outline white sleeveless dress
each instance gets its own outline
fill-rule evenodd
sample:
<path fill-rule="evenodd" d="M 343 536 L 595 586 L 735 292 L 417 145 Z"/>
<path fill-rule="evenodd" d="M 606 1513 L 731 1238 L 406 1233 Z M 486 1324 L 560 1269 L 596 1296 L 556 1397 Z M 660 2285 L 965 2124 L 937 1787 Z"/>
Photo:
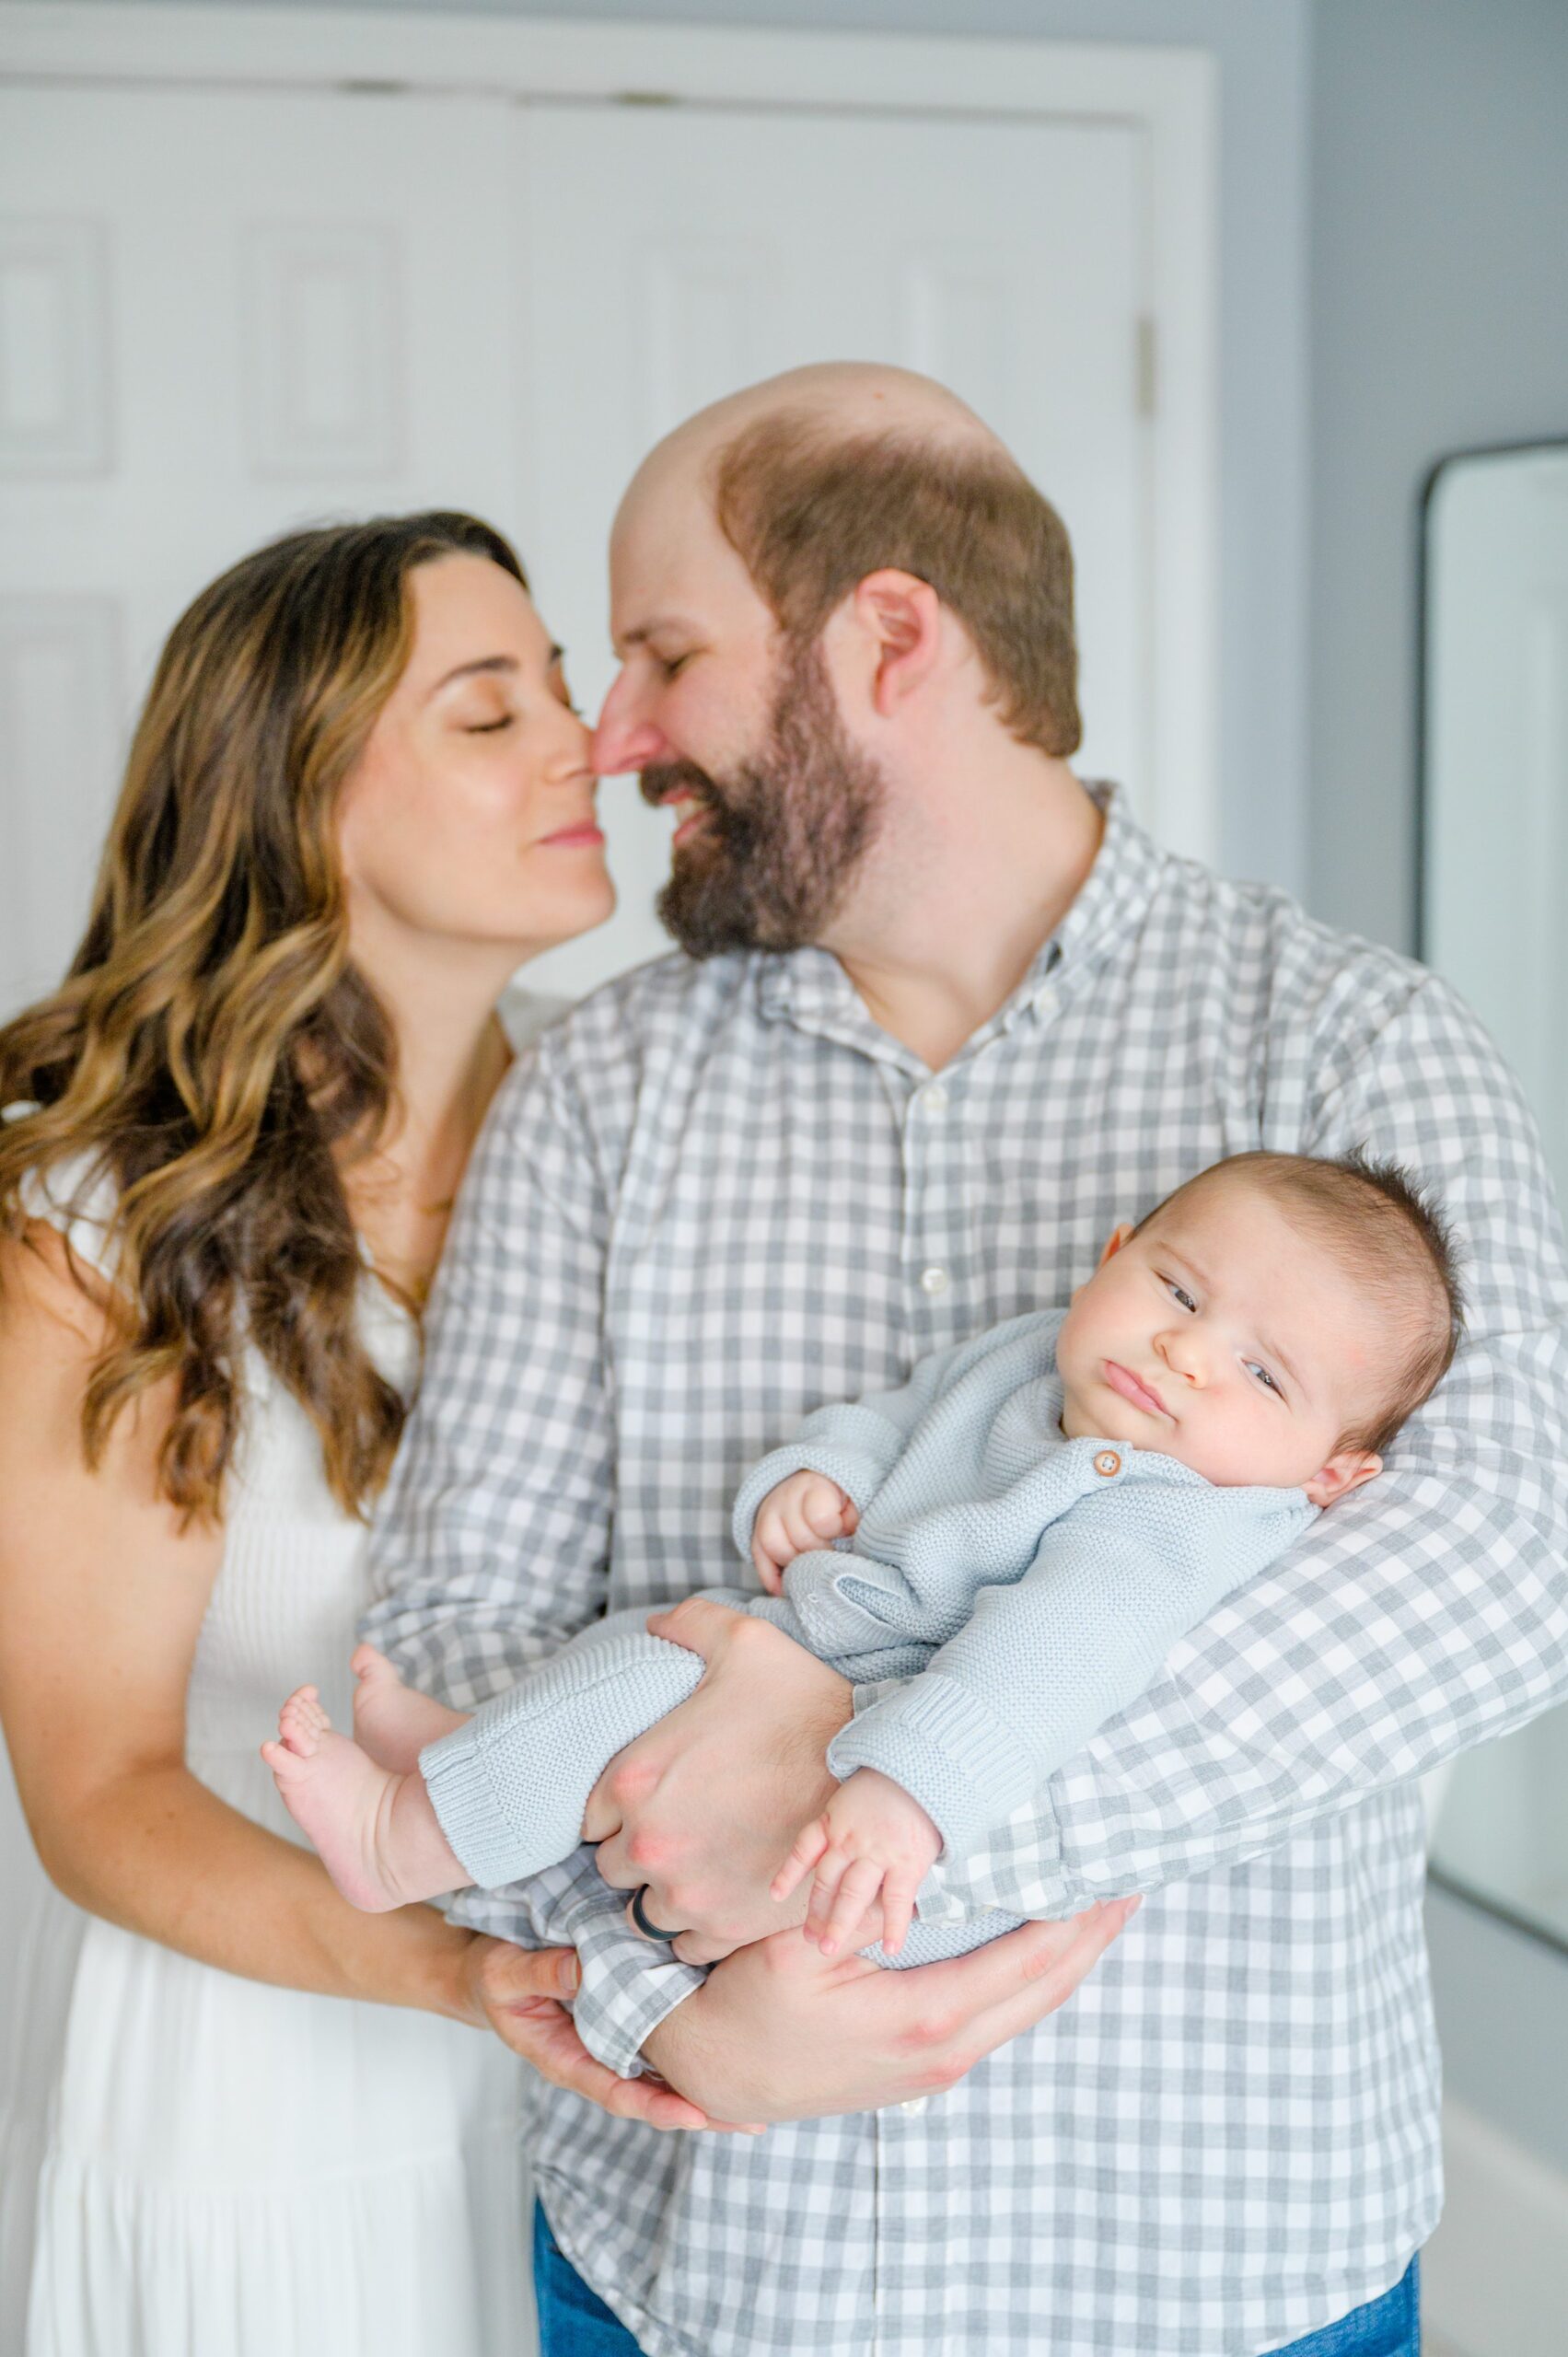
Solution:
<path fill-rule="evenodd" d="M 0 2357 L 519 2357 L 533 2345 L 525 2270 L 527 2223 L 517 2131 L 517 2066 L 493 2036 L 422 2013 L 308 1994 L 233 1977 L 80 1911 L 54 1890 L 35 1861 L 6 1772 L 0 1806 Z M 248 1361 L 246 1443 L 226 1507 L 224 1555 L 200 1634 L 188 1695 L 187 1763 L 200 1781 L 249 1817 L 297 1840 L 258 1749 L 292 1687 L 313 1678 L 338 1724 L 350 1712 L 349 1656 L 366 1596 L 365 1527 L 345 1516 L 326 1488 L 316 1436 L 302 1411 L 253 1353 Z M 415 1373 L 412 1324 L 368 1273 L 361 1305 L 366 1340 L 386 1374 L 405 1386 Z M 87 1258 L 100 1247 L 101 1225 L 78 1222 L 73 1240 Z M 61 1169 L 50 1183 L 56 1205 L 70 1199 L 75 1174 Z"/>

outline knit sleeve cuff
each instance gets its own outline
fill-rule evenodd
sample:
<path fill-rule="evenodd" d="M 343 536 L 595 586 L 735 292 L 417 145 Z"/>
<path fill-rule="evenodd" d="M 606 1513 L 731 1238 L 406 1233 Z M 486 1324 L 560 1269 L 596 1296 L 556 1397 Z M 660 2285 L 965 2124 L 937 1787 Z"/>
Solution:
<path fill-rule="evenodd" d="M 442 1831 L 472 1885 L 496 1890 L 524 1875 L 539 1862 L 519 1855 L 517 1836 L 508 1813 L 502 1807 L 488 1770 L 482 1722 L 471 1718 L 465 1725 L 427 1747 L 419 1755 L 419 1768 Z"/>
<path fill-rule="evenodd" d="M 828 1753 L 828 1767 L 842 1780 L 861 1767 L 874 1768 L 898 1783 L 919 1803 L 943 1835 L 946 1854 L 960 1854 L 1031 1796 L 1040 1778 L 1031 1752 L 962 1683 L 932 1670 L 860 1710 L 833 1740 Z"/>
<path fill-rule="evenodd" d="M 884 1418 L 857 1405 L 831 1411 L 833 1431 L 805 1434 L 765 1457 L 744 1480 L 737 1495 L 732 1520 L 733 1539 L 740 1555 L 749 1562 L 753 1523 L 763 1500 L 780 1482 L 801 1471 L 813 1471 L 838 1484 L 863 1516 L 883 1482 L 901 1446 L 901 1434 Z"/>

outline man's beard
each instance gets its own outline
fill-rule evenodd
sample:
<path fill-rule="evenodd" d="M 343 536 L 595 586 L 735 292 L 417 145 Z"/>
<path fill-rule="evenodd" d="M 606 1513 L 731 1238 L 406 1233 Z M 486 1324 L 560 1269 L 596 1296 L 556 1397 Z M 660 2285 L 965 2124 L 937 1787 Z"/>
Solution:
<path fill-rule="evenodd" d="M 877 766 L 851 745 L 837 710 L 819 644 L 795 644 L 784 659 L 762 744 L 755 756 L 721 781 L 687 761 L 644 771 L 640 790 L 656 806 L 675 792 L 695 796 L 703 806 L 702 827 L 676 855 L 671 876 L 656 903 L 659 920 L 687 955 L 699 959 L 733 950 L 787 951 L 820 940 L 875 833 L 884 801 L 884 781 Z"/>

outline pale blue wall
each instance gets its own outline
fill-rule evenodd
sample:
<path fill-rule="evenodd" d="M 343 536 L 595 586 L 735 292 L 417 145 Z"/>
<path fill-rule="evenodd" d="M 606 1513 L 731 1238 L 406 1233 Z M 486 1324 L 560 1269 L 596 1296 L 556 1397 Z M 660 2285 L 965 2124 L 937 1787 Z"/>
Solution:
<path fill-rule="evenodd" d="M 1403 946 L 1413 937 L 1416 496 L 1428 468 L 1444 452 L 1473 444 L 1568 434 L 1568 6 L 1558 0 L 1316 0 L 1313 15 L 1311 380 L 1313 584 L 1310 900 L 1323 916 Z"/>

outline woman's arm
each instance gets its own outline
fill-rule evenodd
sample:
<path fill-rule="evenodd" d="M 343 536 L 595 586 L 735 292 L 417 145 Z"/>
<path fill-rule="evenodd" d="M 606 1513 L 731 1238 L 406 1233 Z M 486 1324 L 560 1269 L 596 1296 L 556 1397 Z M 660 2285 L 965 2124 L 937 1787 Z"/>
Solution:
<path fill-rule="evenodd" d="M 371 1917 L 344 1903 L 314 1856 L 250 1820 L 205 1789 L 184 1765 L 185 1695 L 197 1638 L 223 1550 L 221 1531 L 190 1526 L 158 1495 L 155 1466 L 172 1390 L 150 1391 L 118 1421 L 99 1468 L 90 1471 L 81 1453 L 82 1390 L 105 1339 L 104 1313 L 70 1272 L 62 1238 L 41 1224 L 22 1241 L 0 1240 L 0 1709 L 24 1810 L 44 1868 L 69 1899 L 133 1932 L 234 1974 L 306 1991 L 414 2007 L 493 2028 L 555 2083 L 662 2126 L 706 2125 L 692 2107 L 646 2083 L 623 2084 L 586 2055 L 557 2000 L 575 1985 L 575 1960 L 558 1951 L 530 1955 L 449 1924 L 426 1907 Z"/>
<path fill-rule="evenodd" d="M 23 1806 L 45 1871 L 74 1902 L 134 1932 L 234 1973 L 307 1990 L 447 2009 L 460 1939 L 437 1919 L 359 1917 L 339 1898 L 314 1857 L 247 1819 L 204 1788 L 184 1766 L 184 1703 L 194 1648 L 223 1549 L 220 1530 L 187 1526 L 157 1491 L 156 1459 L 173 1387 L 148 1392 L 117 1422 L 100 1468 L 87 1469 L 79 1437 L 83 1387 L 105 1339 L 103 1312 L 71 1276 L 60 1237 L 41 1225 L 23 1242 L 0 1246 L 0 1704 Z"/>

